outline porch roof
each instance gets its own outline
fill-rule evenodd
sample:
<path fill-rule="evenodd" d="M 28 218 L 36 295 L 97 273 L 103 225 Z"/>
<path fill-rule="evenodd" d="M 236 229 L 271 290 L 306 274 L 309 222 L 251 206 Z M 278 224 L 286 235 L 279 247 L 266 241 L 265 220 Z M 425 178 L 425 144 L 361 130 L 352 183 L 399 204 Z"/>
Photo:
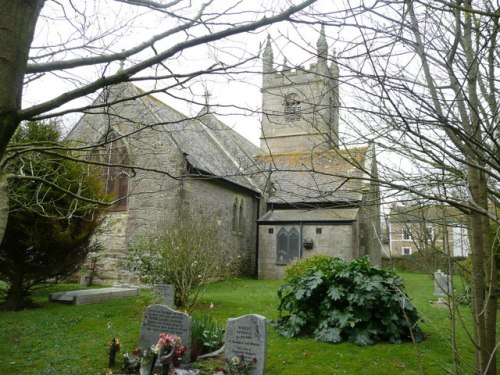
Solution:
<path fill-rule="evenodd" d="M 258 223 L 283 222 L 323 222 L 356 221 L 357 219 L 359 208 L 346 208 L 342 209 L 338 208 L 317 208 L 313 209 L 294 209 L 272 210 L 263 215 L 258 221 Z"/>

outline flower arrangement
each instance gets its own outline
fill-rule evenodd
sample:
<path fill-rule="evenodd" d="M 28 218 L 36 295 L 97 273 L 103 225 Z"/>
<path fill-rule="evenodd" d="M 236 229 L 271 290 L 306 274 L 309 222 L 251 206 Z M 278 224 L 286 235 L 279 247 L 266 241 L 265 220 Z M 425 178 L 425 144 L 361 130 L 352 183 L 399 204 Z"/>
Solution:
<path fill-rule="evenodd" d="M 156 352 L 160 358 L 170 355 L 173 351 L 176 346 L 181 344 L 181 340 L 180 337 L 170 334 L 160 333 L 158 342 L 156 345 Z"/>
<path fill-rule="evenodd" d="M 140 348 L 134 348 L 129 355 L 129 353 L 125 353 L 123 356 L 123 360 L 121 370 L 125 374 L 138 374 L 140 369 L 141 364 L 143 357 Z"/>
<path fill-rule="evenodd" d="M 249 375 L 251 370 L 252 370 L 257 362 L 257 358 L 253 358 L 250 362 L 245 361 L 245 357 L 242 355 L 238 356 L 234 356 L 230 359 L 226 358 L 225 361 L 225 366 L 223 370 L 224 374 L 231 375 Z"/>
<path fill-rule="evenodd" d="M 163 373 L 168 373 L 170 365 L 179 366 L 183 356 L 187 349 L 187 347 L 183 345 L 181 338 L 175 335 L 160 333 L 158 343 L 151 346 L 151 348 L 145 352 L 141 361 L 141 366 L 151 368 L 150 374 L 158 357 L 163 367 Z"/>

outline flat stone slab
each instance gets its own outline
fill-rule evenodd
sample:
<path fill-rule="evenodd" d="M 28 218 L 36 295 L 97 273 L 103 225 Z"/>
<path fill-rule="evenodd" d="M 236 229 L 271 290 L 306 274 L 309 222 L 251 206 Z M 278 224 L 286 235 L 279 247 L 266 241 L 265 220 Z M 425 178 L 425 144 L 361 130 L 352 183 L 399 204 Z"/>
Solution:
<path fill-rule="evenodd" d="M 78 305 L 87 304 L 100 303 L 119 298 L 135 297 L 139 296 L 140 288 L 136 287 L 109 287 L 111 288 L 90 289 L 64 292 L 52 293 L 49 296 L 49 302 L 54 302 Z"/>

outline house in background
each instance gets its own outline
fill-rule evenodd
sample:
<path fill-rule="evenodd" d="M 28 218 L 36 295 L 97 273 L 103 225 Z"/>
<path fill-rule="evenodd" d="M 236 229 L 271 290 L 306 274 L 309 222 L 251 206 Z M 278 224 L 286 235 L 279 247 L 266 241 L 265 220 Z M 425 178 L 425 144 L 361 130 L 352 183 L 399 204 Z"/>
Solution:
<path fill-rule="evenodd" d="M 68 137 L 91 150 L 91 159 L 104 163 L 101 173 L 107 191 L 114 193 L 119 200 L 108 218 L 108 230 L 98 235 L 106 250 L 97 265 L 97 276 L 104 281 L 134 281 L 134 275 L 123 266 L 129 247 L 142 236 L 158 229 L 160 224 L 166 221 L 174 224 L 176 213 L 188 211 L 194 220 L 215 219 L 220 228 L 222 246 L 232 249 L 243 257 L 243 272 L 261 278 L 280 278 L 286 266 L 301 258 L 316 254 L 326 254 L 348 260 L 369 254 L 377 265 L 381 261 L 378 234 L 380 223 L 379 194 L 377 185 L 365 182 L 367 177 L 376 175 L 375 151 L 372 146 L 349 149 L 339 148 L 339 94 L 338 69 L 334 56 L 328 66 L 328 48 L 323 28 L 318 43 L 318 61 L 309 68 L 274 70 L 272 48 L 269 38 L 263 57 L 263 113 L 261 147 L 256 147 L 213 115 L 207 105 L 196 116 L 189 118 L 150 95 L 146 95 L 131 83 L 120 84 L 103 91 L 95 103 L 95 109 L 87 112 L 76 125 Z M 134 169 L 122 168 L 122 164 L 131 165 Z"/>
<path fill-rule="evenodd" d="M 465 215 L 458 210 L 447 205 L 392 205 L 389 216 L 389 234 L 390 256 L 397 257 L 418 253 L 427 254 L 438 252 L 455 257 L 467 257 L 470 251 L 468 237 L 467 223 Z"/>

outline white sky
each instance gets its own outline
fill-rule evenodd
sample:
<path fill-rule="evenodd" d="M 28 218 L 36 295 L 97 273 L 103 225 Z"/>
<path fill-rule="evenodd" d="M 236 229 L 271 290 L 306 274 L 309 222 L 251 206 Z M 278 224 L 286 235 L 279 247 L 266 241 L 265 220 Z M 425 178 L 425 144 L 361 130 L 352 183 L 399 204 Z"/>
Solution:
<path fill-rule="evenodd" d="M 166 95 L 155 94 L 158 98 L 186 115 L 194 115 L 202 108 L 195 103 L 203 104 L 205 88 L 210 92 L 210 104 L 214 105 L 213 111 L 218 114 L 220 119 L 259 146 L 261 95 L 260 91 L 262 66 L 260 58 L 250 61 L 239 74 L 201 76 L 188 84 L 181 90 L 176 89 L 168 91 L 174 96 L 182 97 L 188 101 L 177 100 Z M 87 0 L 80 4 L 87 14 L 85 21 L 76 19 L 70 25 L 67 21 L 68 12 L 62 13 L 57 3 L 48 2 L 43 11 L 46 17 L 39 21 L 32 55 L 39 55 L 47 51 L 35 48 L 44 44 L 47 39 L 52 44 L 61 43 L 70 48 L 77 45 L 76 40 L 81 38 L 81 30 L 85 29 L 86 37 L 118 25 L 115 20 L 128 18 L 126 29 L 116 30 L 116 37 L 108 37 L 106 48 L 115 52 L 139 43 L 153 34 L 165 29 L 162 19 L 155 15 L 130 14 L 112 1 L 99 1 Z M 221 61 L 227 64 L 258 54 L 260 46 L 265 44 L 268 32 L 273 40 L 275 65 L 282 65 L 284 52 L 290 66 L 302 65 L 307 66 L 315 60 L 310 53 L 315 51 L 320 29 L 320 25 L 291 25 L 287 23 L 280 23 L 254 33 L 234 36 L 229 39 L 190 49 L 173 59 L 167 61 L 167 66 L 174 72 L 197 70 L 209 66 L 215 61 Z M 96 77 L 102 74 L 103 66 L 69 70 L 65 73 L 56 75 L 50 73 L 27 86 L 24 93 L 24 107 L 30 106 L 56 96 L 74 87 L 89 77 Z M 246 11 L 262 6 L 268 9 L 278 10 L 287 0 L 262 0 L 262 4 L 252 1 L 241 2 L 240 7 Z M 74 114 L 65 117 L 64 122 L 69 126 L 75 123 L 80 115 Z M 228 1 L 215 1 L 214 12 L 228 6 Z M 153 87 L 152 83 L 138 82 L 138 86 L 146 90 Z M 117 63 L 107 67 L 107 72 L 113 73 L 120 67 Z M 71 51 L 56 57 L 64 59 L 73 57 Z M 167 40 L 170 44 L 184 37 L 180 35 Z M 327 36 L 332 36 L 336 31 L 327 27 Z M 136 13 L 145 13 L 143 9 L 135 8 Z M 125 68 L 134 62 L 126 61 Z M 158 50 L 162 48 L 162 43 L 157 43 Z M 127 38 L 119 37 L 121 33 L 126 34 Z M 261 14 L 255 13 L 254 17 L 260 18 Z M 80 105 L 85 102 L 81 100 L 75 104 Z M 207 30 L 193 30 L 202 33 Z M 85 101 L 90 101 L 95 95 Z"/>

